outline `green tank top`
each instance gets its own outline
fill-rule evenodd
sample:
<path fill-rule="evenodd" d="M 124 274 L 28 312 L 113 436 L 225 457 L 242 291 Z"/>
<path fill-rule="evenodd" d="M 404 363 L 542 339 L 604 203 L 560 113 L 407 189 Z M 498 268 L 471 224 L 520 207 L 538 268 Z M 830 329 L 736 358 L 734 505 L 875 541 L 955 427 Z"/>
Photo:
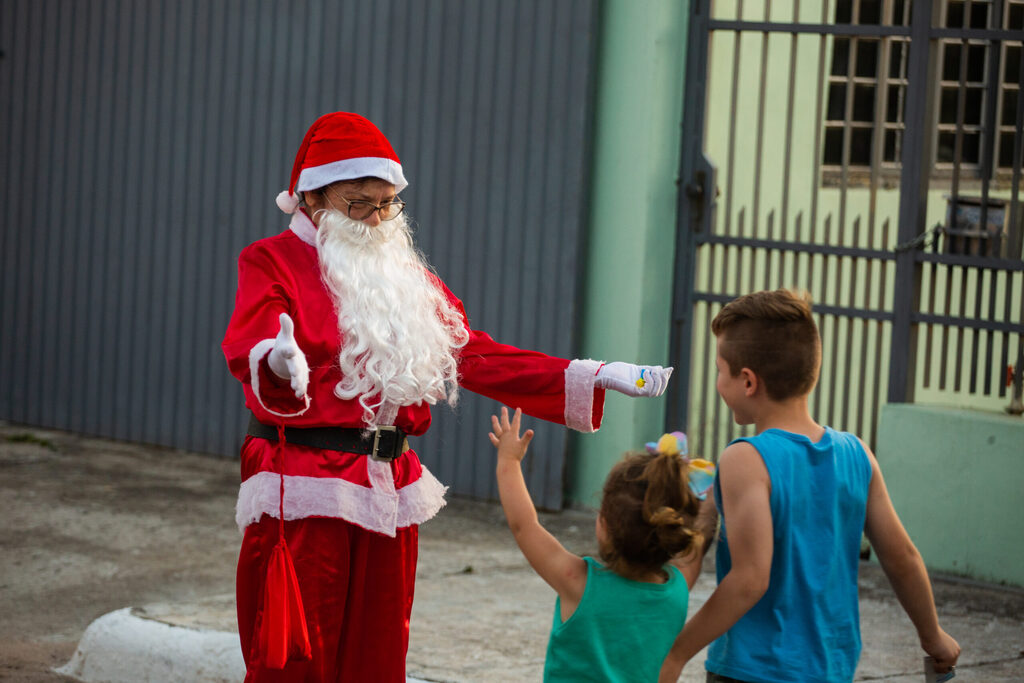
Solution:
<path fill-rule="evenodd" d="M 686 619 L 689 591 L 684 576 L 674 567 L 666 565 L 669 580 L 663 584 L 639 582 L 623 578 L 603 566 L 595 558 L 585 557 L 588 570 L 584 594 L 575 612 L 563 623 L 561 619 L 560 599 L 556 599 L 553 623 L 546 654 L 544 682 L 656 682 L 663 661 Z"/>

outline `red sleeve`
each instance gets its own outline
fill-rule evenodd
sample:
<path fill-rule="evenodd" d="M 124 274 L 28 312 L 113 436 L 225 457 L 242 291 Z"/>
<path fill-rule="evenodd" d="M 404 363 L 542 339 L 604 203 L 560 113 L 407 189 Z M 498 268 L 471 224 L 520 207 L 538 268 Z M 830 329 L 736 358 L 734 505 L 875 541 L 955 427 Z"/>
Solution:
<path fill-rule="evenodd" d="M 278 267 L 274 258 L 258 243 L 243 249 L 238 262 L 239 281 L 234 310 L 223 341 L 222 346 L 231 373 L 243 384 L 247 405 L 262 422 L 278 422 L 277 417 L 301 414 L 308 406 L 308 398 L 296 399 L 288 383 L 277 377 L 269 368 L 266 358 L 280 329 L 279 315 L 286 312 L 295 319 L 293 285 L 289 273 Z"/>
<path fill-rule="evenodd" d="M 563 359 L 497 342 L 487 333 L 470 328 L 462 302 L 441 283 L 442 289 L 466 321 L 470 339 L 461 352 L 459 366 L 460 385 L 469 390 L 496 400 L 512 408 L 521 408 L 525 414 L 587 432 L 596 431 L 600 426 L 603 415 L 604 390 L 594 387 L 594 376 L 600 362 Z"/>

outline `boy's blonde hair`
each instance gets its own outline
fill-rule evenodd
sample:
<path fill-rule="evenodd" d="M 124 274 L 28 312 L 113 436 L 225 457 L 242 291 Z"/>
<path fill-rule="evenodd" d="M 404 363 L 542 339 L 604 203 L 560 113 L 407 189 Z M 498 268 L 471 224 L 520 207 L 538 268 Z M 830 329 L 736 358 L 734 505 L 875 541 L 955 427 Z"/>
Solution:
<path fill-rule="evenodd" d="M 688 463 L 678 455 L 645 453 L 629 453 L 613 467 L 605 481 L 600 512 L 606 531 L 607 540 L 599 549 L 600 558 L 616 573 L 629 578 L 658 570 L 675 556 L 695 550 L 704 541 L 701 533 L 695 530 L 694 524 L 701 502 L 688 486 Z"/>
<path fill-rule="evenodd" d="M 809 394 L 817 382 L 821 361 L 821 344 L 818 329 L 811 312 L 811 296 L 806 292 L 797 293 L 783 288 L 744 295 L 725 305 L 711 323 L 711 330 L 719 340 L 719 352 L 734 377 L 744 368 L 748 368 L 764 383 L 768 397 L 776 401 Z"/>

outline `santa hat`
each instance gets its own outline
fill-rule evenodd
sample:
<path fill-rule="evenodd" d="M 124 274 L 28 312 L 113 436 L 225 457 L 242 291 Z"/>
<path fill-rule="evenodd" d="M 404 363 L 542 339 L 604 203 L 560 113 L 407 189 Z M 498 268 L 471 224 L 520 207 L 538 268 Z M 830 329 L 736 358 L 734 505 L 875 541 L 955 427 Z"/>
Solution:
<path fill-rule="evenodd" d="M 309 128 L 297 153 L 288 190 L 280 193 L 276 201 L 280 209 L 286 213 L 294 213 L 299 203 L 298 192 L 314 190 L 338 181 L 369 177 L 379 178 L 393 184 L 398 193 L 408 185 L 403 173 L 400 161 L 384 134 L 369 120 L 357 114 L 346 112 L 334 112 L 320 117 Z"/>

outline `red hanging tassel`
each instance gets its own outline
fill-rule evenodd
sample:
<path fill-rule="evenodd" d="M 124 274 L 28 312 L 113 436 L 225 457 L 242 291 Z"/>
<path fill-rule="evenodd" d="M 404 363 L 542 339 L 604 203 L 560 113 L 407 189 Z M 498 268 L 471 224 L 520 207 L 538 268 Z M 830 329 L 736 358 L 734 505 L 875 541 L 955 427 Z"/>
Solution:
<path fill-rule="evenodd" d="M 283 536 L 275 547 L 269 559 L 264 597 L 260 638 L 261 650 L 268 668 L 283 669 L 289 660 L 310 660 L 312 656 L 302 601 L 296 576 L 291 557 Z"/>
<path fill-rule="evenodd" d="M 259 635 L 260 649 L 263 654 L 265 667 L 282 670 L 289 660 L 310 660 L 312 656 L 305 616 L 297 578 L 291 556 L 285 539 L 283 502 L 284 492 L 284 480 L 282 461 L 285 438 L 283 425 L 279 425 L 277 463 L 280 476 L 279 539 L 268 561 L 263 603 L 263 612 Z"/>

